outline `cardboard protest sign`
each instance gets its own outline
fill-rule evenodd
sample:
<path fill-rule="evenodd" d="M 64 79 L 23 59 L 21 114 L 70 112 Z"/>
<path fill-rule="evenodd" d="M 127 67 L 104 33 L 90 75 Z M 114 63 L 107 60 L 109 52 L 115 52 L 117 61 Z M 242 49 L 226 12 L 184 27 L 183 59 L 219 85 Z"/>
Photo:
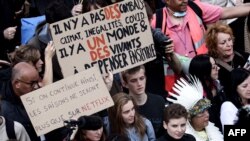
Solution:
<path fill-rule="evenodd" d="M 122 2 L 118 3 L 74 17 L 57 22 L 50 25 L 51 34 L 57 51 L 57 55 L 64 77 L 68 76 L 94 66 L 98 66 L 102 74 L 109 70 L 114 73 L 115 73 L 140 65 L 155 59 L 156 57 L 152 35 L 143 0 L 127 0 Z"/>
<path fill-rule="evenodd" d="M 24 105 L 29 117 L 36 132 L 38 136 L 49 132 L 60 127 L 64 126 L 63 121 L 71 119 L 76 119 L 83 115 L 90 115 L 97 112 L 107 108 L 113 105 L 113 101 L 104 83 L 99 71 L 97 67 L 92 67 L 92 68 L 54 83 L 30 93 L 20 97 Z"/>

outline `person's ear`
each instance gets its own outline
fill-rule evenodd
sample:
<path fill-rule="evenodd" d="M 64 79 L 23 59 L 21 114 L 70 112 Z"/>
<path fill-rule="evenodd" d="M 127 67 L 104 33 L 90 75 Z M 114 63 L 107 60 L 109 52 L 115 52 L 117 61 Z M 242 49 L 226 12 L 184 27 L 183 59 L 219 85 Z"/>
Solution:
<path fill-rule="evenodd" d="M 167 131 L 167 124 L 164 120 L 163 123 L 164 130 L 165 128 Z"/>
<path fill-rule="evenodd" d="M 121 73 L 119 73 L 121 84 L 123 87 L 128 88 L 127 86 L 127 82 L 124 81 Z"/>
<path fill-rule="evenodd" d="M 20 88 L 20 82 L 18 80 L 14 80 L 13 85 L 14 88 Z"/>
<path fill-rule="evenodd" d="M 124 81 L 122 81 L 123 88 L 124 87 L 128 89 L 128 83 Z"/>

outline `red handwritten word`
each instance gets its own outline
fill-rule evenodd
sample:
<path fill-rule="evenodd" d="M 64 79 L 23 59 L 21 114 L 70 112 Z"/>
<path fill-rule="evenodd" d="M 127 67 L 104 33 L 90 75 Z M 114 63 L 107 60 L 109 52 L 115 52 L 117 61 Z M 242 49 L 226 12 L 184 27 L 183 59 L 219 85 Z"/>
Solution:
<path fill-rule="evenodd" d="M 105 7 L 104 9 L 106 20 L 118 18 L 122 17 L 121 16 L 121 12 L 119 10 L 118 4 L 116 4 L 113 6 Z"/>
<path fill-rule="evenodd" d="M 101 37 L 96 36 L 91 38 L 87 40 L 87 46 L 89 47 L 90 51 L 91 60 L 94 61 L 98 60 L 99 59 L 103 59 L 110 56 L 110 52 L 107 45 L 106 44 L 105 39 L 103 34 L 101 34 Z M 90 41 L 92 38 L 92 42 Z"/>

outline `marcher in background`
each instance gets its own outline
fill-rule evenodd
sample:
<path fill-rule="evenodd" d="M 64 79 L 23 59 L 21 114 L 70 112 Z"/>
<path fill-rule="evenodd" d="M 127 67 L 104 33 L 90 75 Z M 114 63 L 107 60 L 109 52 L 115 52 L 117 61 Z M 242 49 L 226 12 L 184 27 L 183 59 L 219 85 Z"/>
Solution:
<path fill-rule="evenodd" d="M 20 27 L 21 29 L 21 24 L 20 20 L 23 16 L 23 10 L 24 0 L 1 0 L 0 3 L 0 41 L 1 45 L 0 50 L 0 59 L 3 60 L 10 61 L 8 55 L 14 51 L 16 47 L 20 45 L 21 38 Z"/>
<path fill-rule="evenodd" d="M 228 101 L 226 101 L 222 104 L 220 112 L 220 118 L 223 128 L 223 125 L 233 125 L 237 119 L 238 118 L 237 115 L 238 110 L 244 106 L 249 105 L 250 103 L 250 94 L 249 96 L 250 90 L 250 73 L 249 71 L 244 69 L 245 68 L 235 68 L 231 73 L 231 91 L 230 95 L 226 96 L 228 97 Z"/>
<path fill-rule="evenodd" d="M 250 18 L 250 17 L 249 13 L 248 16 L 238 17 L 240 18 L 235 18 L 224 20 L 222 20 L 222 22 L 227 24 L 232 28 L 235 39 L 234 40 L 234 47 L 236 51 L 242 52 L 244 51 L 250 53 L 250 47 L 246 47 L 250 45 L 250 44 L 244 43 L 246 42 L 245 40 L 250 37 L 248 37 L 250 32 L 246 32 L 249 31 L 250 26 L 246 25 L 250 23 L 246 20 Z M 232 7 L 246 3 L 250 2 L 250 0 L 201 0 L 201 2 L 203 2 L 219 6 L 224 7 Z M 249 38 L 248 41 L 249 42 Z"/>
<path fill-rule="evenodd" d="M 29 45 L 25 45 L 21 46 L 15 50 L 13 54 L 13 58 L 11 58 L 11 62 L 12 62 L 10 67 L 0 71 L 1 80 L 0 81 L 7 81 L 11 79 L 12 67 L 14 67 L 17 63 L 22 62 L 26 62 L 34 66 L 37 70 L 41 77 L 40 78 L 39 85 L 42 87 L 46 85 L 50 84 L 53 82 L 52 57 L 54 56 L 55 52 L 55 48 L 53 42 L 49 42 L 45 50 L 45 65 L 41 59 L 41 55 L 39 49 L 35 47 Z M 3 82 L 0 82 L 0 86 L 1 84 Z M 1 89 L 1 85 L 0 87 Z"/>
<path fill-rule="evenodd" d="M 194 136 L 196 140 L 197 141 L 224 141 L 223 136 L 222 134 L 216 126 L 211 122 L 209 122 L 209 114 L 208 109 L 211 105 L 211 103 L 208 99 L 204 98 L 203 97 L 203 88 L 201 82 L 195 77 L 190 76 L 188 81 L 182 78 L 176 82 L 174 87 L 175 95 L 174 93 L 170 93 L 170 95 L 174 98 L 167 98 L 170 102 L 177 103 L 178 103 L 184 106 L 188 111 L 189 115 L 189 120 L 188 118 L 186 133 L 188 133 Z"/>
<path fill-rule="evenodd" d="M 195 139 L 193 135 L 185 133 L 186 129 L 186 125 L 188 118 L 188 113 L 184 106 L 183 106 L 179 104 L 175 103 L 167 106 L 164 110 L 164 118 L 163 125 L 165 129 L 165 135 L 158 139 L 158 141 L 195 141 Z"/>
<path fill-rule="evenodd" d="M 235 7 L 225 8 L 204 3 L 203 3 L 198 0 L 194 1 L 188 0 L 166 0 L 166 6 L 162 9 L 157 11 L 152 20 L 151 25 L 154 28 L 161 28 L 162 32 L 167 35 L 173 40 L 174 48 L 174 52 L 180 55 L 180 61 L 188 66 L 189 58 L 193 58 L 195 56 L 199 54 L 204 54 L 208 52 L 205 42 L 205 38 L 206 24 L 214 23 L 222 19 L 234 18 L 235 17 L 245 16 L 249 14 L 250 10 L 250 3 L 240 5 Z M 164 74 L 165 78 L 171 76 L 176 76 L 174 81 L 168 82 L 165 80 L 165 85 L 172 88 L 173 84 L 176 80 L 178 75 L 174 74 L 173 71 L 165 71 Z M 165 67 L 164 70 L 168 70 L 170 68 Z M 173 89 L 166 89 L 166 91 L 170 91 Z"/>
<path fill-rule="evenodd" d="M 39 141 L 40 139 L 36 134 L 31 122 L 20 98 L 20 96 L 21 96 L 35 90 L 39 88 L 38 81 L 39 83 L 39 76 L 38 72 L 35 68 L 35 67 L 30 64 L 26 62 L 20 62 L 13 67 L 11 80 L 7 81 L 2 87 L 0 92 L 2 97 L 1 106 L 1 115 L 3 115 L 6 119 L 19 122 L 23 125 L 29 135 L 30 139 L 33 141 Z"/>
<path fill-rule="evenodd" d="M 138 112 L 145 117 L 150 120 L 154 128 L 155 133 L 156 137 L 160 137 L 164 132 L 163 126 L 162 120 L 163 122 L 163 112 L 165 105 L 165 100 L 160 96 L 156 94 L 149 93 L 145 91 L 147 78 L 145 69 L 146 68 L 142 65 L 123 71 L 122 74 L 123 85 L 128 89 L 130 97 L 131 96 L 132 96 L 136 103 L 138 107 Z"/>
<path fill-rule="evenodd" d="M 223 86 L 221 86 L 219 81 L 218 79 L 218 75 L 220 67 L 218 66 L 213 58 L 206 54 L 202 54 L 196 56 L 191 60 L 189 70 L 190 75 L 195 76 L 199 79 L 202 84 L 204 92 L 203 91 L 203 96 L 207 98 L 211 101 L 212 106 L 208 109 L 210 115 L 209 120 L 210 121 L 214 123 L 221 131 L 220 112 L 221 104 L 226 100 L 226 96 L 224 92 Z"/>
<path fill-rule="evenodd" d="M 208 48 L 208 54 L 215 59 L 215 61 L 218 65 L 220 67 L 219 74 L 219 78 L 218 78 L 220 81 L 222 86 L 224 86 L 225 94 L 228 95 L 231 93 L 230 88 L 231 90 L 231 85 L 232 81 L 230 79 L 230 72 L 235 68 L 244 68 L 248 70 L 250 70 L 250 65 L 247 61 L 249 56 L 249 54 L 245 52 L 238 52 L 234 51 L 233 45 L 234 43 L 234 37 L 231 28 L 226 24 L 224 24 L 219 22 L 210 26 L 207 32 L 206 37 L 206 44 Z"/>
<path fill-rule="evenodd" d="M 183 67 L 182 66 L 180 61 L 177 56 L 174 52 L 174 45 L 172 39 L 168 36 L 167 36 L 162 32 L 160 28 L 154 29 L 151 28 L 152 33 L 155 46 L 156 58 L 156 59 L 145 64 L 147 80 L 148 80 L 146 84 L 146 91 L 150 92 L 151 93 L 157 94 L 161 96 L 165 99 L 168 95 L 166 90 L 170 90 L 172 87 L 172 85 L 166 85 L 167 82 L 167 84 L 172 83 L 174 83 L 175 79 L 176 76 L 170 74 L 167 78 L 163 75 L 168 72 L 177 74 L 178 77 L 182 72 Z M 153 14 L 153 12 L 149 5 L 145 0 L 144 2 L 149 22 L 151 22 Z"/>
<path fill-rule="evenodd" d="M 141 116 L 136 110 L 136 103 L 132 97 L 125 93 L 118 93 L 113 96 L 114 106 L 109 108 L 108 110 L 108 114 L 109 122 L 107 125 L 107 130 L 109 134 L 109 135 L 114 134 L 118 134 L 126 136 L 132 141 L 154 141 L 156 140 L 154 130 L 152 125 L 150 121 L 147 119 Z"/>
<path fill-rule="evenodd" d="M 1 113 L 0 116 L 0 139 L 1 141 L 5 141 L 13 139 L 16 139 L 18 141 L 30 141 L 30 138 L 27 132 L 23 126 L 23 125 L 16 121 L 8 120 L 10 119 L 5 119 L 5 117 L 1 116 Z M 1 112 L 1 98 L 0 100 L 0 114 Z"/>
<path fill-rule="evenodd" d="M 8 122 L 14 122 L 13 125 L 14 123 L 13 127 L 8 127 L 10 128 L 14 128 L 13 131 L 14 129 L 15 136 L 17 141 L 30 141 L 29 135 L 27 133 L 25 129 L 22 124 L 18 123 L 20 122 L 12 121 L 6 121 L 6 119 L 2 116 L 0 116 L 0 140 L 3 141 L 11 140 L 14 138 L 9 137 L 7 132 L 7 128 L 6 126 L 10 125 L 5 123 Z"/>
<path fill-rule="evenodd" d="M 181 0 L 183 1 L 175 0 L 166 0 L 167 6 L 163 8 L 162 14 L 163 14 L 161 21 L 157 21 L 157 17 L 154 14 L 152 22 L 152 26 L 157 28 L 161 28 L 164 33 L 172 38 L 174 43 L 175 48 L 174 51 L 179 54 L 183 56 L 189 57 L 191 58 L 198 54 L 207 53 L 207 51 L 204 40 L 205 30 L 205 24 L 209 24 L 217 22 L 218 20 L 244 16 L 248 15 L 250 11 L 250 3 L 248 3 L 233 7 L 222 7 L 209 4 L 203 3 L 199 1 L 195 1 Z M 201 9 L 200 13 L 202 17 L 199 17 L 196 12 L 197 9 Z M 160 22 L 162 23 L 160 27 L 157 26 L 156 22 Z M 190 2 L 196 8 L 191 8 Z"/>

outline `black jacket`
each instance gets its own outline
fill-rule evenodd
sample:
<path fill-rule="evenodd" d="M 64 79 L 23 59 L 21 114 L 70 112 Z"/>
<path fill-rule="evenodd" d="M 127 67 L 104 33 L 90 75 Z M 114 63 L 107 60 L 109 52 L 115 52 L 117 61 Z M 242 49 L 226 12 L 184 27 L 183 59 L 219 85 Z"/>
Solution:
<path fill-rule="evenodd" d="M 158 139 L 156 140 L 159 141 L 196 141 L 195 137 L 190 134 L 184 134 L 182 138 L 180 139 L 175 139 L 170 136 L 168 136 L 170 135 L 166 133 L 166 134 Z"/>

